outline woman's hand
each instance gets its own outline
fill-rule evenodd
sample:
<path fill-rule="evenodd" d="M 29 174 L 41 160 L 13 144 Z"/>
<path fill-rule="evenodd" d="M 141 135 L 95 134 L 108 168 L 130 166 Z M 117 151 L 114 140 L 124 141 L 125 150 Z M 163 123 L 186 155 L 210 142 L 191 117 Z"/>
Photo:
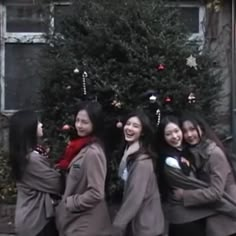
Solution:
<path fill-rule="evenodd" d="M 180 158 L 182 159 L 180 159 L 182 163 L 184 163 L 189 167 L 190 167 L 190 163 L 186 158 L 182 157 Z"/>
<path fill-rule="evenodd" d="M 173 191 L 173 196 L 174 200 L 179 201 L 183 200 L 183 194 L 184 190 L 179 188 L 175 189 Z"/>

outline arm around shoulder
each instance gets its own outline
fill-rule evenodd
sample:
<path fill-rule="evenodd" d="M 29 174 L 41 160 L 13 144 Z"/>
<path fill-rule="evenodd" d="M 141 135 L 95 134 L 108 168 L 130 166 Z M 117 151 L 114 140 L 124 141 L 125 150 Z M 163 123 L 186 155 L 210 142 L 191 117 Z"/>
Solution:
<path fill-rule="evenodd" d="M 32 152 L 29 157 L 29 162 L 27 166 L 26 172 L 24 176 L 24 181 L 29 187 L 38 191 L 45 192 L 51 194 L 59 195 L 61 191 L 62 184 L 61 183 L 61 176 L 59 172 L 52 168 L 51 168 L 49 163 L 47 159 L 39 154 L 35 152 Z"/>
<path fill-rule="evenodd" d="M 205 188 L 193 190 L 184 190 L 183 197 L 185 206 L 191 206 L 205 204 L 214 202 L 220 200 L 223 196 L 224 191 L 227 177 L 230 171 L 230 167 L 227 159 L 225 155 L 222 150 L 218 147 L 215 147 L 212 151 L 210 155 L 209 159 L 205 165 L 209 165 L 209 179 L 210 179 L 208 188 Z"/>

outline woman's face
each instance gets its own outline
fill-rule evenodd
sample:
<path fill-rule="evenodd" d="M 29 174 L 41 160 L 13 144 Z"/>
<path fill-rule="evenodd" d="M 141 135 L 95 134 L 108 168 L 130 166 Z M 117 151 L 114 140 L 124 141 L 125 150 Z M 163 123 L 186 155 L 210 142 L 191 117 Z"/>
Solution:
<path fill-rule="evenodd" d="M 183 126 L 182 131 L 183 129 L 183 134 L 185 142 L 186 142 L 191 145 L 195 145 L 199 143 L 200 141 L 200 139 L 202 135 L 202 131 L 200 127 L 199 126 L 196 128 L 191 121 L 185 121 L 184 123 L 183 121 Z"/>
<path fill-rule="evenodd" d="M 75 121 L 75 127 L 77 131 L 78 136 L 83 137 L 87 136 L 91 134 L 93 130 L 93 126 L 91 121 L 86 110 L 82 110 L 78 112 Z"/>
<path fill-rule="evenodd" d="M 183 147 L 182 146 L 183 134 L 180 128 L 177 124 L 171 122 L 167 124 L 164 130 L 164 136 L 166 143 L 172 147 L 177 148 Z"/>
<path fill-rule="evenodd" d="M 43 124 L 42 123 L 38 121 L 37 130 L 37 137 L 42 137 L 43 135 Z"/>
<path fill-rule="evenodd" d="M 134 116 L 135 117 L 130 117 L 127 121 L 123 129 L 125 140 L 126 142 L 131 143 L 138 141 L 141 135 L 142 130 L 142 126 L 141 122 L 138 117 Z"/>

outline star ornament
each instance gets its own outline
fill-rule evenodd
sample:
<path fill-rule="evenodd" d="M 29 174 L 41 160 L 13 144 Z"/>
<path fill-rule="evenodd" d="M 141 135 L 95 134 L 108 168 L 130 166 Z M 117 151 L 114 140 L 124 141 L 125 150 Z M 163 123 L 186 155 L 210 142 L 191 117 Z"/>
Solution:
<path fill-rule="evenodd" d="M 186 61 L 186 65 L 192 68 L 193 67 L 196 71 L 197 69 L 197 65 L 196 58 L 191 55 L 187 58 L 186 57 L 187 63 Z"/>

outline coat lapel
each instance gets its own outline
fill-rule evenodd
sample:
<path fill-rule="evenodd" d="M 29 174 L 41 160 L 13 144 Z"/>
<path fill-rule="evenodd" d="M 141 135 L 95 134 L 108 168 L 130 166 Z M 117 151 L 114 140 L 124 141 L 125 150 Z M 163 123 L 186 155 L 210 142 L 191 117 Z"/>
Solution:
<path fill-rule="evenodd" d="M 89 145 L 88 145 L 82 149 L 75 157 L 71 162 L 72 163 L 70 163 L 68 168 L 70 169 L 73 164 L 78 160 L 82 158 L 87 150 Z"/>

